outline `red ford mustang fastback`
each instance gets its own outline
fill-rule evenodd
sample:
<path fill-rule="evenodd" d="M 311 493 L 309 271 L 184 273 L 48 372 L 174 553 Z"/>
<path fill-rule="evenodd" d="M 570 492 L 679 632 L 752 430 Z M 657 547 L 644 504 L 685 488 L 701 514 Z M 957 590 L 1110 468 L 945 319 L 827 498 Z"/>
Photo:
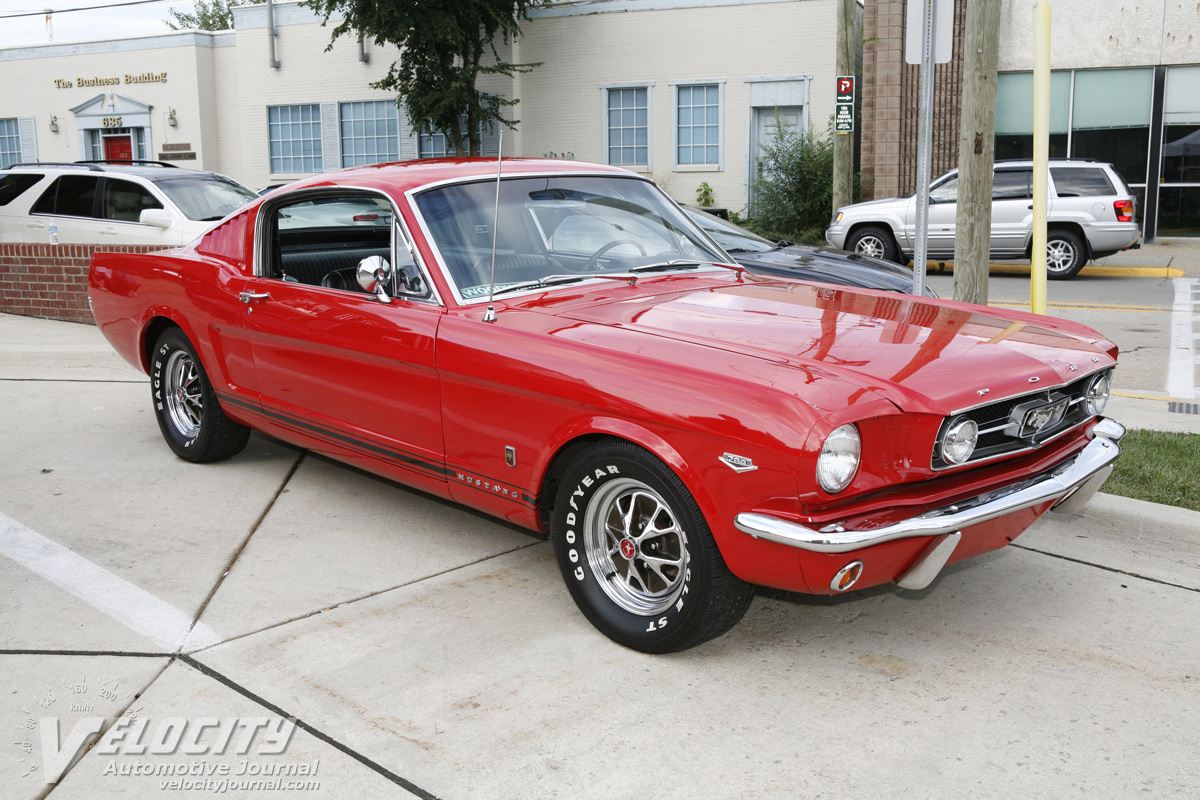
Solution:
<path fill-rule="evenodd" d="M 166 442 L 180 457 L 198 463 L 232 456 L 255 429 L 550 535 L 567 585 L 583 614 L 612 640 L 649 653 L 684 649 L 724 632 L 745 613 L 755 584 L 822 595 L 893 582 L 911 590 L 929 585 L 944 565 L 1005 546 L 1049 509 L 1078 510 L 1109 475 L 1124 428 L 1102 416 L 1118 348 L 1087 327 L 1039 316 L 883 292 L 845 290 L 747 274 L 650 181 L 622 170 L 582 163 L 517 159 L 502 163 L 473 160 L 430 161 L 350 169 L 301 181 L 247 206 L 183 249 L 146 255 L 97 253 L 91 266 L 90 297 L 97 324 L 120 354 L 151 376 L 153 405 Z"/>

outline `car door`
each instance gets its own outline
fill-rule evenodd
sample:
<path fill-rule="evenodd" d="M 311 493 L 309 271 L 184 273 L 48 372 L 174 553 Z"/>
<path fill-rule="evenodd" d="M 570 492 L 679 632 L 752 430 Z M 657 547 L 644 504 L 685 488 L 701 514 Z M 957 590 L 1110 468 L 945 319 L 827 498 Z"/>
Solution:
<path fill-rule="evenodd" d="M 150 209 L 166 210 L 163 203 L 148 188 L 132 181 L 108 177 L 103 181 L 99 207 L 99 221 L 97 225 L 98 240 L 100 244 L 176 245 L 184 241 L 183 234 L 179 231 L 148 224 L 143 224 L 140 220 L 142 211 Z M 178 220 L 173 226 L 178 229 Z"/>
<path fill-rule="evenodd" d="M 1026 167 L 1009 169 L 999 168 L 995 170 L 993 180 L 991 219 L 991 253 L 996 256 L 1013 256 L 1023 254 L 1026 242 L 1032 227 L 1032 200 L 1031 185 L 1032 169 Z"/>
<path fill-rule="evenodd" d="M 931 188 L 929 196 L 928 217 L 928 254 L 931 258 L 952 259 L 954 254 L 958 175 L 954 174 Z"/>
<path fill-rule="evenodd" d="M 372 254 L 412 263 L 399 220 L 385 197 L 333 190 L 305 196 L 332 201 L 330 215 L 289 215 L 287 198 L 265 205 L 259 219 L 255 274 L 240 287 L 245 310 L 244 330 L 250 341 L 262 410 L 270 423 L 302 434 L 315 450 L 373 460 L 427 478 L 445 480 L 439 381 L 434 368 L 435 337 L 444 310 L 433 297 L 394 298 L 390 303 L 358 288 L 352 281 L 358 262 Z"/>
<path fill-rule="evenodd" d="M 62 175 L 53 181 L 31 208 L 29 217 L 24 221 L 23 242 L 45 244 L 53 242 L 51 227 L 55 228 L 57 243 L 62 245 L 77 244 L 96 244 L 98 222 L 95 218 L 95 207 L 99 186 L 99 177 L 91 175 Z"/>

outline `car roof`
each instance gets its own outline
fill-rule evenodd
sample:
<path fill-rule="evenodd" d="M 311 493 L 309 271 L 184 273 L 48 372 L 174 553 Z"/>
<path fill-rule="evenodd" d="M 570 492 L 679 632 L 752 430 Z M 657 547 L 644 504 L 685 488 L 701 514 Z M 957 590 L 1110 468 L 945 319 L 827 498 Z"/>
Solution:
<path fill-rule="evenodd" d="M 24 162 L 11 165 L 1 172 L 17 173 L 22 172 L 54 172 L 86 174 L 91 173 L 108 173 L 139 176 L 151 180 L 180 178 L 190 176 L 209 176 L 217 174 L 209 171 L 180 168 L 164 162 L 127 162 L 117 163 L 81 161 L 79 162 Z"/>
<path fill-rule="evenodd" d="M 361 186 L 380 185 L 401 193 L 436 183 L 476 179 L 495 179 L 497 172 L 497 159 L 487 157 L 468 158 L 425 159 L 405 162 L 394 162 L 347 168 L 314 176 L 287 184 L 285 194 L 305 189 L 331 186 Z M 501 177 L 548 173 L 560 174 L 609 175 L 646 180 L 646 178 L 623 168 L 587 162 L 558 159 L 518 158 L 504 158 L 501 168 Z"/>

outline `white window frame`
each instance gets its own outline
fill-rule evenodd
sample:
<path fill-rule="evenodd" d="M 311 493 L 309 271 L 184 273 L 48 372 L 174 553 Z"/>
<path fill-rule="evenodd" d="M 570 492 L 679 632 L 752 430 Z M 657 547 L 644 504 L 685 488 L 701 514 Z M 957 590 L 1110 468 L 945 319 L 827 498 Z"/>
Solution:
<path fill-rule="evenodd" d="M 19 120 L 15 118 L 3 118 L 0 122 L 7 123 L 11 123 L 11 133 L 7 133 L 3 138 L 15 142 L 15 149 L 2 150 L 0 153 L 12 160 L 5 161 L 0 159 L 0 168 L 9 166 L 10 164 L 21 163 L 23 160 L 22 153 L 23 155 L 22 139 Z"/>
<path fill-rule="evenodd" d="M 653 92 L 656 82 L 652 81 L 637 82 L 607 83 L 598 85 L 601 91 L 601 103 L 602 163 L 609 164 L 610 131 L 608 122 L 609 100 L 609 91 L 625 89 L 646 89 L 647 109 L 647 163 L 643 165 L 618 165 L 635 172 L 644 173 L 653 173 L 654 151 L 653 122 Z"/>
<path fill-rule="evenodd" d="M 359 101 L 342 101 L 338 103 L 338 130 L 340 161 L 341 169 L 361 164 L 346 164 L 347 159 L 356 160 L 362 155 L 347 153 L 347 141 L 358 140 L 382 139 L 387 140 L 394 139 L 395 151 L 382 154 L 382 160 L 363 162 L 367 164 L 392 162 L 400 160 L 400 123 L 398 109 L 394 100 L 363 100 Z M 345 130 L 346 124 L 366 120 L 347 119 L 345 113 L 346 107 L 355 105 L 364 106 L 368 104 L 382 104 L 390 110 L 391 117 L 373 117 L 372 121 L 377 123 L 395 120 L 396 132 L 394 136 L 389 133 L 357 136 L 353 134 L 347 136 Z"/>
<path fill-rule="evenodd" d="M 322 112 L 322 103 L 289 103 L 267 107 L 268 140 L 268 165 L 269 175 L 306 175 L 317 174 L 326 170 L 324 138 L 326 134 L 326 127 Z M 307 107 L 316 109 L 315 117 L 308 122 L 317 124 L 317 130 L 315 138 L 307 140 L 316 142 L 316 148 L 312 158 L 321 162 L 315 170 L 286 170 L 275 172 L 273 160 L 271 153 L 271 144 L 273 140 L 271 133 L 271 110 L 275 108 L 300 108 Z M 302 155 L 293 155 L 279 157 L 290 161 L 303 160 L 306 156 Z M 289 139 L 285 141 L 305 141 L 305 139 Z M 285 125 L 294 124 L 290 121 L 281 124 Z"/>
<path fill-rule="evenodd" d="M 672 172 L 724 172 L 724 166 L 725 79 L 721 78 L 674 80 L 669 82 L 671 89 L 671 154 Z M 678 163 L 679 103 L 679 89 L 688 87 L 715 85 L 718 87 L 718 143 L 718 160 L 716 164 L 696 164 L 682 165 Z"/>

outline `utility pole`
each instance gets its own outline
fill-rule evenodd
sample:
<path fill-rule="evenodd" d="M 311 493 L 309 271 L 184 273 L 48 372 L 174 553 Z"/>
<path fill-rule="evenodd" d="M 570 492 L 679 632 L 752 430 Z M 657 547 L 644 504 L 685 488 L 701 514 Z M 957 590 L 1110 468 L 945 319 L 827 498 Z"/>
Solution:
<path fill-rule="evenodd" d="M 990 255 L 991 198 L 993 183 L 996 90 L 1001 0 L 967 0 L 963 52 L 961 113 L 959 149 L 959 177 L 955 235 L 954 280 L 954 300 L 987 304 Z"/>
<path fill-rule="evenodd" d="M 837 0 L 837 41 L 835 59 L 835 68 L 837 76 L 854 76 L 856 68 L 858 31 L 857 26 L 857 0 Z M 833 170 L 833 210 L 853 203 L 853 171 L 854 131 L 834 133 Z"/>

